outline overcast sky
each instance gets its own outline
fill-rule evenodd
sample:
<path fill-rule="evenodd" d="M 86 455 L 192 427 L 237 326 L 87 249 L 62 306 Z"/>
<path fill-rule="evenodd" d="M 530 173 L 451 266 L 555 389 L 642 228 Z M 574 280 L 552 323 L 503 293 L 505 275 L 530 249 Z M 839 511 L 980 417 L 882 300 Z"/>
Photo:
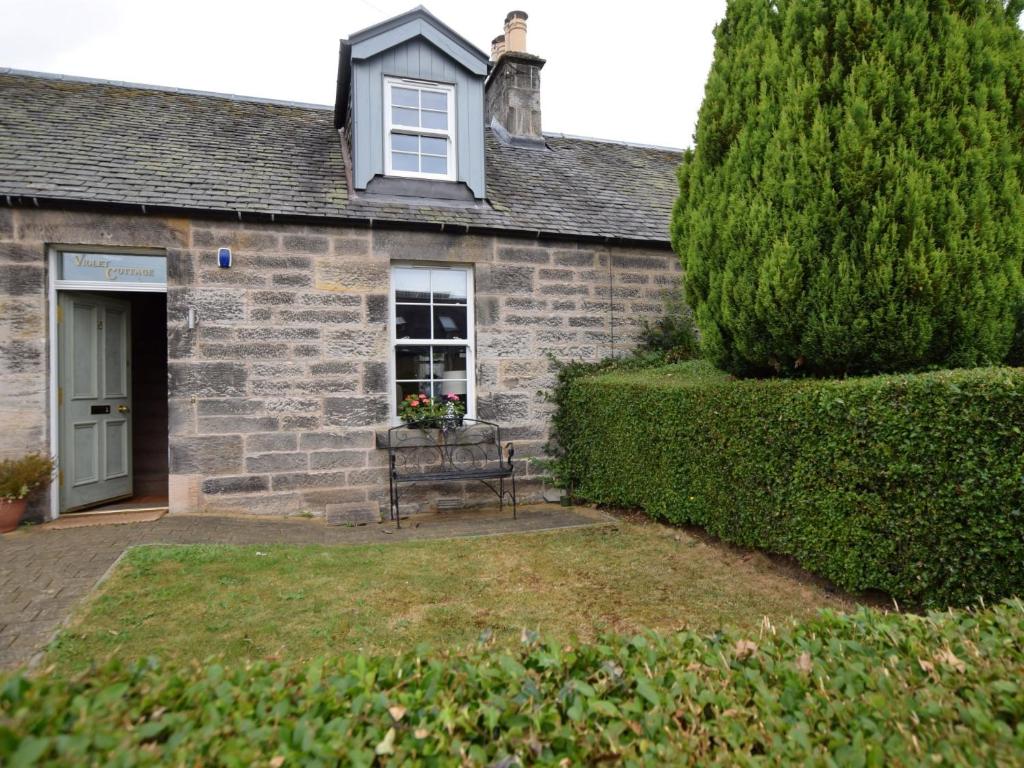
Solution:
<path fill-rule="evenodd" d="M 291 0 L 271 3 L 210 0 L 0 0 L 0 66 L 333 105 L 339 39 L 416 6 L 416 0 Z M 528 50 L 547 59 L 542 75 L 543 130 L 676 147 L 689 146 L 713 51 L 713 28 L 724 13 L 725 0 L 671 2 L 648 0 L 609 3 L 512 0 L 426 0 L 425 7 L 487 53 L 492 39 L 500 32 L 506 12 L 514 8 L 528 11 Z"/>

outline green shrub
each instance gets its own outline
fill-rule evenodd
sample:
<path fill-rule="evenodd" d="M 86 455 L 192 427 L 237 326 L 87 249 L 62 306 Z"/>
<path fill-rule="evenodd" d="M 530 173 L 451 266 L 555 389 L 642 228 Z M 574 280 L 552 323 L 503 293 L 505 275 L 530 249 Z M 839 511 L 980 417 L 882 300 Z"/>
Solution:
<path fill-rule="evenodd" d="M 52 477 L 54 469 L 54 463 L 52 459 L 42 453 L 31 453 L 17 459 L 8 459 L 0 460 L 0 500 L 17 500 L 25 498 L 36 488 L 46 482 Z"/>
<path fill-rule="evenodd" d="M 0 680 L 0 763 L 14 768 L 25 765 L 423 765 L 619 764 L 626 765 L 821 765 L 1014 764 L 1024 747 L 1024 605 L 1014 601 L 977 613 L 955 612 L 920 617 L 865 610 L 846 616 L 826 613 L 798 628 L 767 629 L 760 638 L 734 634 L 613 637 L 579 647 L 533 644 L 512 655 L 481 648 L 449 654 L 422 652 L 379 658 L 349 657 L 306 665 L 265 662 L 229 669 L 215 663 L 163 669 L 153 661 L 129 668 L 112 665 L 69 680 L 48 674 Z"/>
<path fill-rule="evenodd" d="M 687 290 L 710 360 L 735 374 L 761 376 L 797 369 L 817 375 L 889 372 L 1002 363 L 1010 348 L 1024 293 L 1024 39 L 1018 26 L 1020 1 L 850 0 L 730 0 L 725 17 L 716 30 L 716 48 L 695 133 L 695 149 L 686 153 L 679 171 L 680 195 L 673 217 L 673 243 L 683 262 Z"/>
<path fill-rule="evenodd" d="M 880 589 L 902 601 L 943 606 L 1024 594 L 1024 369 L 994 368 L 831 380 L 734 380 L 701 361 L 634 373 L 618 372 L 575 380 L 563 399 L 560 426 L 563 476 L 573 484 L 576 495 L 598 502 L 642 508 L 654 517 L 678 524 L 695 524 L 730 542 L 793 556 L 802 566 L 850 590 Z"/>

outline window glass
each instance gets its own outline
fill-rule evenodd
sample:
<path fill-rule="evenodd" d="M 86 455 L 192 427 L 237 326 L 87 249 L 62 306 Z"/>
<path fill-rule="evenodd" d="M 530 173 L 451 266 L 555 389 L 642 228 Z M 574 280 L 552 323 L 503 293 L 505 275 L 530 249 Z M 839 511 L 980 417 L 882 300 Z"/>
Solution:
<path fill-rule="evenodd" d="M 392 97 L 390 102 L 395 106 L 418 107 L 419 91 L 416 89 L 394 86 L 391 90 Z"/>
<path fill-rule="evenodd" d="M 430 288 L 435 303 L 466 303 L 467 295 L 467 273 L 462 270 L 452 270 L 434 269 L 429 272 Z"/>
<path fill-rule="evenodd" d="M 389 127 L 386 136 L 387 172 L 408 175 L 420 175 L 451 180 L 455 175 L 453 120 L 451 113 L 454 102 L 454 91 L 445 84 L 417 87 L 414 82 L 387 80 Z"/>
<path fill-rule="evenodd" d="M 431 287 L 429 270 L 423 269 L 397 267 L 393 269 L 392 276 L 395 294 L 395 300 L 401 302 L 429 302 Z"/>
<path fill-rule="evenodd" d="M 409 394 L 425 394 L 429 397 L 456 395 L 468 405 L 472 390 L 473 366 L 471 362 L 472 341 L 470 307 L 471 303 L 469 270 L 462 268 L 392 267 L 394 323 L 393 373 L 396 396 L 395 407 Z"/>
<path fill-rule="evenodd" d="M 421 91 L 421 105 L 423 109 L 436 111 L 447 112 L 447 94 L 442 92 L 430 91 Z"/>

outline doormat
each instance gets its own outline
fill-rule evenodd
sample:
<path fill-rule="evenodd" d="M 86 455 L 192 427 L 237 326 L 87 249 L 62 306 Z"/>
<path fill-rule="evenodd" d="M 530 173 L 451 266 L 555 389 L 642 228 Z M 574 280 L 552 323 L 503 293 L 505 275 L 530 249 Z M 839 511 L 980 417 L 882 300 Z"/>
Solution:
<path fill-rule="evenodd" d="M 100 514 L 68 514 L 38 527 L 44 530 L 60 530 L 74 528 L 149 522 L 155 522 L 167 514 L 167 508 L 159 508 L 144 510 L 107 512 Z"/>

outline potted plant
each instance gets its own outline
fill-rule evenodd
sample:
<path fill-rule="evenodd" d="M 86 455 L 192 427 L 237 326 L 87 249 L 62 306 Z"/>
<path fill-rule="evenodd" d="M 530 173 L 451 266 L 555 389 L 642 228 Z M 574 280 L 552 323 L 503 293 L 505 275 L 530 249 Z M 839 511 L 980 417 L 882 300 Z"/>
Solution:
<path fill-rule="evenodd" d="M 442 427 L 445 419 L 453 419 L 456 426 L 461 425 L 465 410 L 465 406 L 458 394 L 450 394 L 432 398 L 423 393 L 407 395 L 399 404 L 399 417 L 405 422 L 411 426 L 425 429 Z"/>
<path fill-rule="evenodd" d="M 0 534 L 15 530 L 24 513 L 28 497 L 32 491 L 52 477 L 54 466 L 53 460 L 42 453 L 32 453 L 17 459 L 7 459 L 0 461 Z"/>

